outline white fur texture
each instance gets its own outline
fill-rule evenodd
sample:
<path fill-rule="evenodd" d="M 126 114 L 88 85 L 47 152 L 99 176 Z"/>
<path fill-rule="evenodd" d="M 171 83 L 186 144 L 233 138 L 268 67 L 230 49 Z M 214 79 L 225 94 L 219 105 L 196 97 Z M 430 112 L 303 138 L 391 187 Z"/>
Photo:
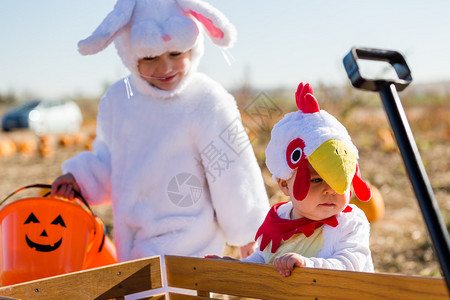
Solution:
<path fill-rule="evenodd" d="M 323 142 L 332 139 L 337 139 L 346 143 L 354 152 L 358 159 L 358 151 L 352 142 L 350 137 L 345 127 L 334 117 L 324 110 L 320 110 L 320 113 L 308 113 L 306 114 L 301 111 L 294 112 L 286 114 L 283 119 L 274 126 L 271 133 L 271 139 L 266 149 L 266 164 L 274 179 L 278 178 L 287 180 L 292 177 L 294 171 L 288 165 L 286 159 L 286 153 L 287 147 L 291 141 L 297 138 L 301 138 L 305 143 L 305 147 L 304 151 L 307 156 L 311 155 Z"/>
<path fill-rule="evenodd" d="M 307 267 L 346 270 L 365 272 L 374 272 L 374 268 L 369 245 L 370 225 L 363 211 L 359 209 L 356 205 L 351 204 L 352 212 L 338 214 L 337 217 L 339 224 L 336 228 L 328 225 L 324 225 L 323 232 L 324 243 L 322 248 L 319 252 L 316 257 L 305 258 Z M 280 218 L 289 219 L 292 208 L 292 201 L 280 206 L 277 211 Z M 246 259 L 240 261 L 259 263 L 265 263 L 263 252 L 259 248 L 251 256 Z M 295 239 L 295 235 L 290 239 Z"/>
<path fill-rule="evenodd" d="M 63 172 L 72 172 L 90 204 L 113 203 L 115 241 L 120 261 L 124 261 L 154 255 L 172 254 L 194 256 L 213 254 L 221 255 L 226 242 L 232 245 L 242 246 L 252 241 L 269 208 L 269 204 L 260 170 L 250 144 L 239 156 L 219 136 L 227 137 L 236 131 L 228 130 L 230 125 L 237 124 L 240 132 L 246 132 L 239 121 L 239 112 L 232 96 L 221 86 L 203 74 L 194 73 L 181 94 L 166 98 L 167 94 L 149 93 L 148 86 L 137 86 L 133 75 L 128 79 L 134 96 L 127 98 L 127 87 L 122 79 L 111 86 L 100 103 L 97 124 L 97 134 L 93 147 L 94 152 L 83 152 L 63 164 Z M 199 179 L 203 186 L 201 197 L 192 206 L 180 207 L 172 202 L 168 193 L 168 186 L 172 179 L 180 173 L 188 173 Z M 214 146 L 221 154 L 215 158 L 225 169 L 218 173 L 218 165 L 213 164 L 209 146 Z"/>
<path fill-rule="evenodd" d="M 210 20 L 214 26 L 221 30 L 224 34 L 223 38 L 210 36 L 212 41 L 220 47 L 230 47 L 234 45 L 237 36 L 235 28 L 221 12 L 212 6 L 200 0 L 118 0 L 113 10 L 105 18 L 92 35 L 78 43 L 79 50 L 83 55 L 94 54 L 106 48 L 111 42 L 115 43 L 118 53 L 126 67 L 135 75 L 139 75 L 137 68 L 138 60 L 148 56 L 152 57 L 160 55 L 166 52 L 184 52 L 193 48 L 194 55 L 192 57 L 193 65 L 189 73 L 194 73 L 199 60 L 203 53 L 203 39 L 200 38 L 199 23 L 188 11 L 193 11 Z"/>
<path fill-rule="evenodd" d="M 210 36 L 211 40 L 217 45 L 225 48 L 232 47 L 236 41 L 237 35 L 235 28 L 223 14 L 218 10 L 209 4 L 205 2 L 188 0 L 177 0 L 177 1 L 184 11 L 192 10 L 196 12 L 201 12 L 205 17 L 209 19 L 213 22 L 215 26 L 222 30 L 225 34 L 223 38 L 215 38 Z"/>

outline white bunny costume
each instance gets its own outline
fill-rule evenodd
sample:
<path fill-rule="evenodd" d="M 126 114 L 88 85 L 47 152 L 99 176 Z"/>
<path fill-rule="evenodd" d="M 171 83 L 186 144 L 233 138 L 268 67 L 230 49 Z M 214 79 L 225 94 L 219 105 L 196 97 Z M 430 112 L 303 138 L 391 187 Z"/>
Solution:
<path fill-rule="evenodd" d="M 94 54 L 108 46 L 113 40 L 123 62 L 131 72 L 130 76 L 117 82 L 110 87 L 100 102 L 97 119 L 97 135 L 93 145 L 93 152 L 83 152 L 63 164 L 63 171 L 72 173 L 80 186 L 82 193 L 90 204 L 113 203 L 115 240 L 119 260 L 123 261 L 155 255 L 171 254 L 197 256 L 208 254 L 222 255 L 226 241 L 232 245 L 241 246 L 251 242 L 269 207 L 268 201 L 259 167 L 242 124 L 234 98 L 220 85 L 205 75 L 196 71 L 203 49 L 203 41 L 198 26 L 200 22 L 214 43 L 223 47 L 233 46 L 236 36 L 235 29 L 219 11 L 206 3 L 196 0 L 119 0 L 114 8 L 89 38 L 79 42 L 79 49 L 82 54 Z M 157 56 L 168 51 L 186 51 L 191 49 L 192 67 L 177 87 L 170 91 L 159 90 L 141 78 L 137 67 L 140 57 Z"/>

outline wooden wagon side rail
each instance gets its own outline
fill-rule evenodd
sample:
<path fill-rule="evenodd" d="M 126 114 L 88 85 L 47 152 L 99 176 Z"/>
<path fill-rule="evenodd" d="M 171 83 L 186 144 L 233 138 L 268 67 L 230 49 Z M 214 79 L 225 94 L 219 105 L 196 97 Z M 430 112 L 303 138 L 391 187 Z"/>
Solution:
<path fill-rule="evenodd" d="M 161 279 L 160 256 L 146 258 L 83 271 L 75 272 L 57 276 L 27 282 L 0 288 L 0 298 L 5 297 L 16 299 L 106 299 L 121 299 L 125 296 L 131 294 L 161 287 L 162 283 Z"/>
<path fill-rule="evenodd" d="M 290 277 L 283 277 L 278 274 L 273 266 L 268 265 L 175 256 L 166 256 L 165 260 L 168 286 L 192 290 L 194 294 L 186 292 L 169 293 L 169 299 L 176 300 L 211 299 L 210 293 L 239 296 L 246 298 L 269 299 L 393 299 L 450 299 L 444 279 L 386 274 L 380 274 L 305 268 L 296 268 Z M 157 288 L 162 287 L 160 257 L 151 257 L 112 265 L 23 283 L 0 288 L 0 299 L 123 299 L 124 296 Z M 165 294 L 144 298 L 153 300 L 165 298 Z"/>
<path fill-rule="evenodd" d="M 290 277 L 281 277 L 273 266 L 268 265 L 194 258 L 171 256 L 165 256 L 168 285 L 174 287 L 197 290 L 200 297 L 171 293 L 170 300 L 193 299 L 208 299 L 209 292 L 259 299 L 359 299 L 444 299 L 449 300 L 447 288 L 444 280 L 440 278 L 431 278 L 373 273 L 304 268 L 296 268 Z"/>

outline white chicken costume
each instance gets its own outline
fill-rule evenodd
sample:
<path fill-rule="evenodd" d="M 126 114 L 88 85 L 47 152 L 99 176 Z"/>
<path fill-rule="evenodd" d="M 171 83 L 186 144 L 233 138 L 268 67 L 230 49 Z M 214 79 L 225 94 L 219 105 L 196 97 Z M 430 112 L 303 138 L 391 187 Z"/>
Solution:
<path fill-rule="evenodd" d="M 371 191 L 367 183 L 362 180 L 357 162 L 358 152 L 344 126 L 326 111 L 320 109 L 310 84 L 300 83 L 296 93 L 296 101 L 299 111 L 290 113 L 274 126 L 269 144 L 266 150 L 266 164 L 275 179 L 289 180 L 297 169 L 293 185 L 294 201 L 303 201 L 308 193 L 311 179 L 308 162 L 328 185 L 339 194 L 343 194 L 352 184 L 356 195 L 361 201 L 368 201 L 371 197 Z M 363 212 L 354 205 L 350 205 L 337 215 L 324 220 L 311 220 L 304 218 L 290 220 L 292 202 L 280 203 L 273 206 L 257 233 L 256 238 L 260 237 L 260 248 L 244 262 L 272 263 L 277 256 L 290 252 L 298 253 L 306 257 L 306 266 L 313 267 L 374 272 L 369 246 L 369 238 L 370 226 Z"/>
<path fill-rule="evenodd" d="M 173 254 L 190 256 L 221 255 L 227 242 L 231 245 L 242 246 L 252 241 L 257 228 L 269 207 L 267 196 L 259 167 L 242 123 L 235 100 L 221 85 L 196 70 L 203 51 L 203 39 L 198 27 L 201 23 L 213 42 L 222 47 L 233 46 L 236 34 L 235 29 L 218 10 L 199 0 L 119 0 L 113 10 L 88 39 L 78 42 L 81 54 L 94 54 L 108 46 L 113 40 L 121 58 L 132 74 L 113 84 L 101 100 L 97 118 L 97 130 L 92 152 L 83 152 L 63 164 L 63 172 L 73 174 L 89 204 L 112 203 L 114 216 L 114 236 L 119 262 L 155 255 Z M 168 52 L 183 52 L 191 49 L 191 69 L 173 90 L 160 90 L 143 79 L 138 70 L 138 60 L 144 57 L 153 57 Z"/>

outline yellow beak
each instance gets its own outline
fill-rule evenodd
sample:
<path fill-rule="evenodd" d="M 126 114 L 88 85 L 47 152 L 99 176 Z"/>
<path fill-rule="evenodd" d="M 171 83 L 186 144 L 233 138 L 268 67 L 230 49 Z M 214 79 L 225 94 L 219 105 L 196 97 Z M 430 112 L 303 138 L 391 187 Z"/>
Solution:
<path fill-rule="evenodd" d="M 349 188 L 355 174 L 357 161 L 356 156 L 344 142 L 332 139 L 325 142 L 314 151 L 308 158 L 309 162 L 323 180 L 325 180 L 331 188 L 339 194 L 343 194 Z"/>

